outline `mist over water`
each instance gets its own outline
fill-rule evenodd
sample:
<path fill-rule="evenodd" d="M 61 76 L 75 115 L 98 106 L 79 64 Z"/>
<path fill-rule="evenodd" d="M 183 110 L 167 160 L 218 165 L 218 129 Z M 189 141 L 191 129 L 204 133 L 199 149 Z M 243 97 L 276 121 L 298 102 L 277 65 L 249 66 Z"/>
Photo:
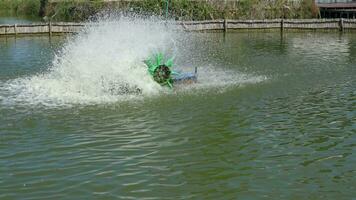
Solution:
<path fill-rule="evenodd" d="M 153 17 L 134 17 L 117 16 L 113 17 L 103 17 L 97 21 L 88 23 L 84 29 L 77 35 L 70 37 L 62 48 L 56 55 L 48 70 L 34 76 L 23 77 L 8 81 L 0 89 L 4 97 L 0 98 L 7 104 L 19 103 L 48 105 L 83 104 L 95 104 L 115 102 L 149 97 L 173 92 L 162 86 L 153 81 L 147 71 L 147 67 L 142 61 L 159 52 L 163 52 L 167 59 L 171 57 L 182 56 L 177 60 L 186 60 L 190 66 L 189 60 L 200 52 L 190 52 L 185 48 L 194 38 L 187 33 L 175 26 L 173 21 L 166 21 Z M 193 89 L 205 89 L 213 87 L 221 87 L 259 82 L 265 79 L 264 77 L 255 77 L 231 71 L 225 71 L 219 66 L 198 66 L 199 70 L 199 81 L 197 85 L 177 88 L 174 92 L 185 91 Z M 183 71 L 192 70 L 196 66 L 181 67 L 176 62 L 174 68 Z M 127 92 L 127 88 L 134 90 L 139 87 L 142 94 Z"/>

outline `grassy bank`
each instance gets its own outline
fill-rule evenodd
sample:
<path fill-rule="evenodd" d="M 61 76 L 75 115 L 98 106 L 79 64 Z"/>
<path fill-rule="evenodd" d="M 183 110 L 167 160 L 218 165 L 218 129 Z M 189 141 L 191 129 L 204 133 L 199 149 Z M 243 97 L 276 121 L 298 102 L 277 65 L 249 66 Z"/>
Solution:
<path fill-rule="evenodd" d="M 84 20 L 98 12 L 103 10 L 126 11 L 143 14 L 151 14 L 160 16 L 164 16 L 166 13 L 166 0 L 152 0 L 132 1 L 104 2 L 100 0 L 92 1 L 86 1 L 74 0 L 72 1 L 67 1 L 47 4 L 46 8 L 45 15 L 51 16 L 55 14 L 55 20 L 78 21 Z M 206 2 L 193 1 L 187 0 L 170 0 L 169 7 L 169 17 L 184 20 L 199 20 L 223 18 L 225 11 L 217 8 L 213 5 Z"/>
<path fill-rule="evenodd" d="M 205 1 L 177 0 L 169 0 L 169 17 L 181 20 L 203 20 L 227 18 L 232 19 L 262 19 L 285 18 L 312 18 L 317 16 L 318 12 L 316 8 L 313 4 L 313 0 L 302 0 L 299 2 L 293 2 L 285 0 L 276 0 L 272 1 L 258 0 L 241 0 L 237 2 L 226 2 L 217 0 Z M 50 2 L 47 0 L 0 0 L 0 11 L 6 11 L 18 15 L 31 15 L 54 16 L 53 20 L 60 21 L 80 21 L 85 20 L 96 13 L 103 10 L 128 11 L 138 13 L 147 13 L 164 16 L 166 12 L 166 0 L 152 0 L 130 1 L 105 2 L 102 0 L 67 0 L 56 2 Z"/>
<path fill-rule="evenodd" d="M 273 19 L 277 18 L 298 19 L 313 18 L 318 17 L 318 9 L 315 4 L 313 0 L 303 0 L 297 1 L 277 0 L 271 1 L 261 0 L 240 0 L 236 9 L 229 10 L 228 14 L 231 18 L 238 19 Z"/>
<path fill-rule="evenodd" d="M 0 14 L 5 15 L 29 16 L 34 17 L 39 15 L 40 5 L 40 0 L 0 0 Z"/>

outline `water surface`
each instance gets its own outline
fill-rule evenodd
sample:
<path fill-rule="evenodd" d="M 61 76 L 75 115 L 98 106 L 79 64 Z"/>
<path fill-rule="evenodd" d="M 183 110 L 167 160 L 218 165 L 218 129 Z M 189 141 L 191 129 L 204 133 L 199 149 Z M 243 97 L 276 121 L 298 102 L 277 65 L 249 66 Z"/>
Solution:
<path fill-rule="evenodd" d="M 0 25 L 3 24 L 7 24 L 11 25 L 16 24 L 31 24 L 37 22 L 41 22 L 41 19 L 37 17 L 14 16 L 5 15 L 1 15 L 0 13 Z"/>
<path fill-rule="evenodd" d="M 182 49 L 176 53 L 177 66 L 198 66 L 201 74 L 199 87 L 126 100 L 104 101 L 89 101 L 83 98 L 69 98 L 65 96 L 73 92 L 63 94 L 63 104 L 48 105 L 48 101 L 58 101 L 58 97 L 43 100 L 17 90 L 17 84 L 24 83 L 35 93 L 38 86 L 32 82 L 20 82 L 35 76 L 44 77 L 41 81 L 53 81 L 45 75 L 50 73 L 53 60 L 66 42 L 66 38 L 30 37 L 0 37 L 0 135 L 0 199 L 112 199 L 116 198 L 125 199 L 353 199 L 356 195 L 356 156 L 356 35 L 332 33 L 287 33 L 281 37 L 280 33 L 198 33 L 187 36 L 195 39 L 178 41 L 175 48 Z M 246 77 L 231 81 L 230 78 L 238 76 Z M 87 80 L 78 78 L 75 83 Z"/>

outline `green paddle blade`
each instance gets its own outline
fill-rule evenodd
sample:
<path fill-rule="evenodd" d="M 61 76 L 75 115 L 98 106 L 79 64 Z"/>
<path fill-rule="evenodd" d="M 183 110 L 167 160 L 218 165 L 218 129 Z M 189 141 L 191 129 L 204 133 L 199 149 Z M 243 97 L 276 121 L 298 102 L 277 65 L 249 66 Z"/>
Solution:
<path fill-rule="evenodd" d="M 167 60 L 165 64 L 166 66 L 171 67 L 173 66 L 173 62 L 174 58 L 171 58 Z"/>
<path fill-rule="evenodd" d="M 163 54 L 162 53 L 158 53 L 156 56 L 156 65 L 160 66 L 162 63 L 163 58 Z"/>
<path fill-rule="evenodd" d="M 168 87 L 173 88 L 172 79 L 170 75 L 162 80 L 161 75 L 157 72 L 155 71 L 159 70 L 160 66 L 165 65 L 166 67 L 170 68 L 173 66 L 173 62 L 174 58 L 171 58 L 164 62 L 164 57 L 162 53 L 158 53 L 143 62 L 147 65 L 149 74 L 154 78 L 154 80 L 163 86 L 163 85 L 167 85 Z M 172 72 L 169 68 L 170 74 Z"/>

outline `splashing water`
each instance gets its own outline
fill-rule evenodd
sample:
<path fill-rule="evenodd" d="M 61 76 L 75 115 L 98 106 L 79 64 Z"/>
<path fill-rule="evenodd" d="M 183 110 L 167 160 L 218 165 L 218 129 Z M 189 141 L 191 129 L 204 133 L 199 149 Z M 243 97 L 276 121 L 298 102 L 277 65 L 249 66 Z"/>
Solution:
<path fill-rule="evenodd" d="M 58 55 L 54 59 L 50 72 L 32 77 L 16 79 L 8 83 L 8 90 L 12 91 L 16 91 L 18 100 L 29 100 L 33 102 L 62 103 L 90 103 L 111 102 L 134 97 L 132 95 L 118 95 L 129 87 L 141 89 L 143 95 L 153 95 L 159 93 L 162 89 L 159 85 L 155 83 L 147 73 L 146 67 L 142 61 L 150 55 L 155 50 L 165 51 L 171 43 L 170 39 L 173 35 L 162 21 L 156 20 L 146 20 L 122 17 L 120 20 L 114 21 L 109 19 L 100 21 L 99 23 L 90 23 L 75 37 L 69 40 Z"/>
<path fill-rule="evenodd" d="M 56 55 L 48 72 L 34 76 L 7 81 L 0 90 L 0 94 L 7 93 L 6 97 L 0 97 L 0 102 L 19 102 L 31 104 L 53 105 L 74 104 L 95 104 L 128 100 L 161 94 L 169 91 L 153 81 L 147 72 L 147 68 L 142 61 L 154 53 L 178 51 L 175 44 L 176 39 L 184 37 L 186 33 L 180 30 L 172 23 L 153 18 L 146 19 L 131 17 L 120 17 L 113 19 L 104 19 L 90 23 L 77 35 L 69 39 L 60 52 Z M 235 73 L 206 68 L 199 70 L 199 82 L 194 88 L 209 87 L 215 87 L 245 83 L 251 83 L 263 81 L 262 77 L 251 77 Z M 140 89 L 140 95 L 126 91 Z"/>

